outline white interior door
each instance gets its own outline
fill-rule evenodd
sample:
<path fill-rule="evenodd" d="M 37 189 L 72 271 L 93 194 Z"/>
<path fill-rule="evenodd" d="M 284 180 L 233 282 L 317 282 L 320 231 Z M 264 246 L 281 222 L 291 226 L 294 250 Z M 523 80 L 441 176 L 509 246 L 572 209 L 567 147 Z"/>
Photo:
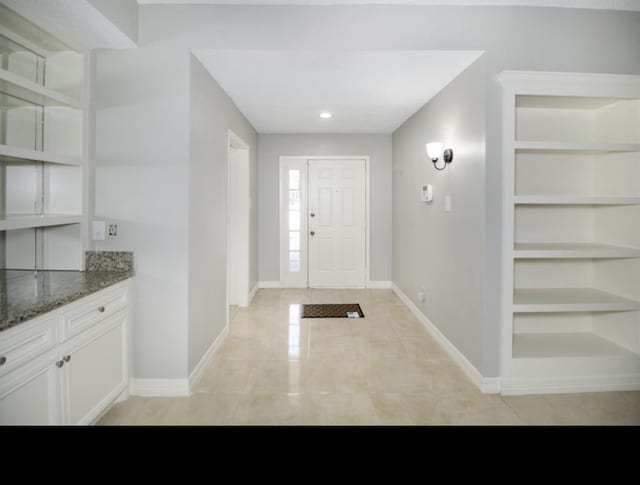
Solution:
<path fill-rule="evenodd" d="M 310 160 L 308 173 L 309 181 L 308 231 L 309 287 L 364 287 L 366 283 L 366 165 L 365 160 L 332 160 Z"/>

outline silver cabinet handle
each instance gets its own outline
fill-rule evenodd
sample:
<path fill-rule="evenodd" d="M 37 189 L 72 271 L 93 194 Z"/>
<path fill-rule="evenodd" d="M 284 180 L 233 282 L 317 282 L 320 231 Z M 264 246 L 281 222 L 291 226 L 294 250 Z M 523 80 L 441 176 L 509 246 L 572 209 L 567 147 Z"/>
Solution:
<path fill-rule="evenodd" d="M 310 235 L 313 236 L 315 235 L 315 231 L 310 231 Z"/>
<path fill-rule="evenodd" d="M 65 362 L 69 362 L 71 360 L 71 356 L 69 355 L 67 355 L 63 357 L 63 361 Z"/>
<path fill-rule="evenodd" d="M 3 357 L 0 357 L 0 366 L 4 365 L 6 363 L 7 359 L 5 356 L 1 356 Z"/>
<path fill-rule="evenodd" d="M 100 313 L 104 313 L 106 309 L 105 306 L 101 306 L 97 309 Z"/>
<path fill-rule="evenodd" d="M 62 368 L 64 364 L 64 361 L 62 360 L 58 361 L 54 364 L 59 368 Z"/>

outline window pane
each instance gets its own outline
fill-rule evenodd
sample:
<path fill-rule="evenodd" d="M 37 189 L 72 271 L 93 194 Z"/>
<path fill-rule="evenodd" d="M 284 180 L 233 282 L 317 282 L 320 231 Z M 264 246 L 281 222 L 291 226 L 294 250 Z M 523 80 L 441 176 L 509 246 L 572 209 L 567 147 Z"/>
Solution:
<path fill-rule="evenodd" d="M 292 273 L 301 271 L 300 270 L 300 252 L 294 251 L 293 251 L 289 253 L 289 272 L 293 272 Z"/>
<path fill-rule="evenodd" d="M 298 190 L 300 189 L 300 170 L 295 169 L 297 170 L 289 170 L 289 189 Z"/>
<path fill-rule="evenodd" d="M 298 190 L 292 190 L 290 191 L 289 192 L 289 209 L 292 210 L 300 210 L 300 191 Z"/>
<path fill-rule="evenodd" d="M 289 211 L 289 230 L 293 230 L 296 231 L 300 230 L 300 211 Z"/>
<path fill-rule="evenodd" d="M 299 251 L 300 249 L 300 232 L 293 231 L 289 233 L 289 250 L 295 251 Z"/>

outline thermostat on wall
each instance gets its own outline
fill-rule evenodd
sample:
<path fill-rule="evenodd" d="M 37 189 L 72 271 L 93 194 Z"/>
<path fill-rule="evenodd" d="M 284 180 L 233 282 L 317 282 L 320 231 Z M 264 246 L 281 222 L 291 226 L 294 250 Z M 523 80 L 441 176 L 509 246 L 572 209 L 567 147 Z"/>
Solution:
<path fill-rule="evenodd" d="M 432 185 L 428 184 L 429 185 L 422 185 L 421 188 L 421 200 L 424 202 L 431 202 L 433 199 L 433 189 Z"/>

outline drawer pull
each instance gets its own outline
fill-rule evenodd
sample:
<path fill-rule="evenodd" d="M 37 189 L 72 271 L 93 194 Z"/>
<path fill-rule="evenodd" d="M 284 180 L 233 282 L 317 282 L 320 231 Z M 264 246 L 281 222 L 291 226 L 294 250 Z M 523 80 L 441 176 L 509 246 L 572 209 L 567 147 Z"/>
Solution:
<path fill-rule="evenodd" d="M 62 360 L 58 361 L 54 364 L 59 368 L 62 368 L 64 364 L 64 361 Z"/>
<path fill-rule="evenodd" d="M 98 306 L 98 310 L 100 313 L 104 313 L 106 309 L 105 306 L 100 306 L 99 308 Z"/>
<path fill-rule="evenodd" d="M 69 362 L 71 360 L 71 356 L 69 355 L 67 355 L 63 357 L 63 361 L 65 362 Z"/>
<path fill-rule="evenodd" d="M 7 359 L 5 356 L 1 356 L 3 357 L 0 357 L 0 366 L 4 365 L 6 363 Z"/>

